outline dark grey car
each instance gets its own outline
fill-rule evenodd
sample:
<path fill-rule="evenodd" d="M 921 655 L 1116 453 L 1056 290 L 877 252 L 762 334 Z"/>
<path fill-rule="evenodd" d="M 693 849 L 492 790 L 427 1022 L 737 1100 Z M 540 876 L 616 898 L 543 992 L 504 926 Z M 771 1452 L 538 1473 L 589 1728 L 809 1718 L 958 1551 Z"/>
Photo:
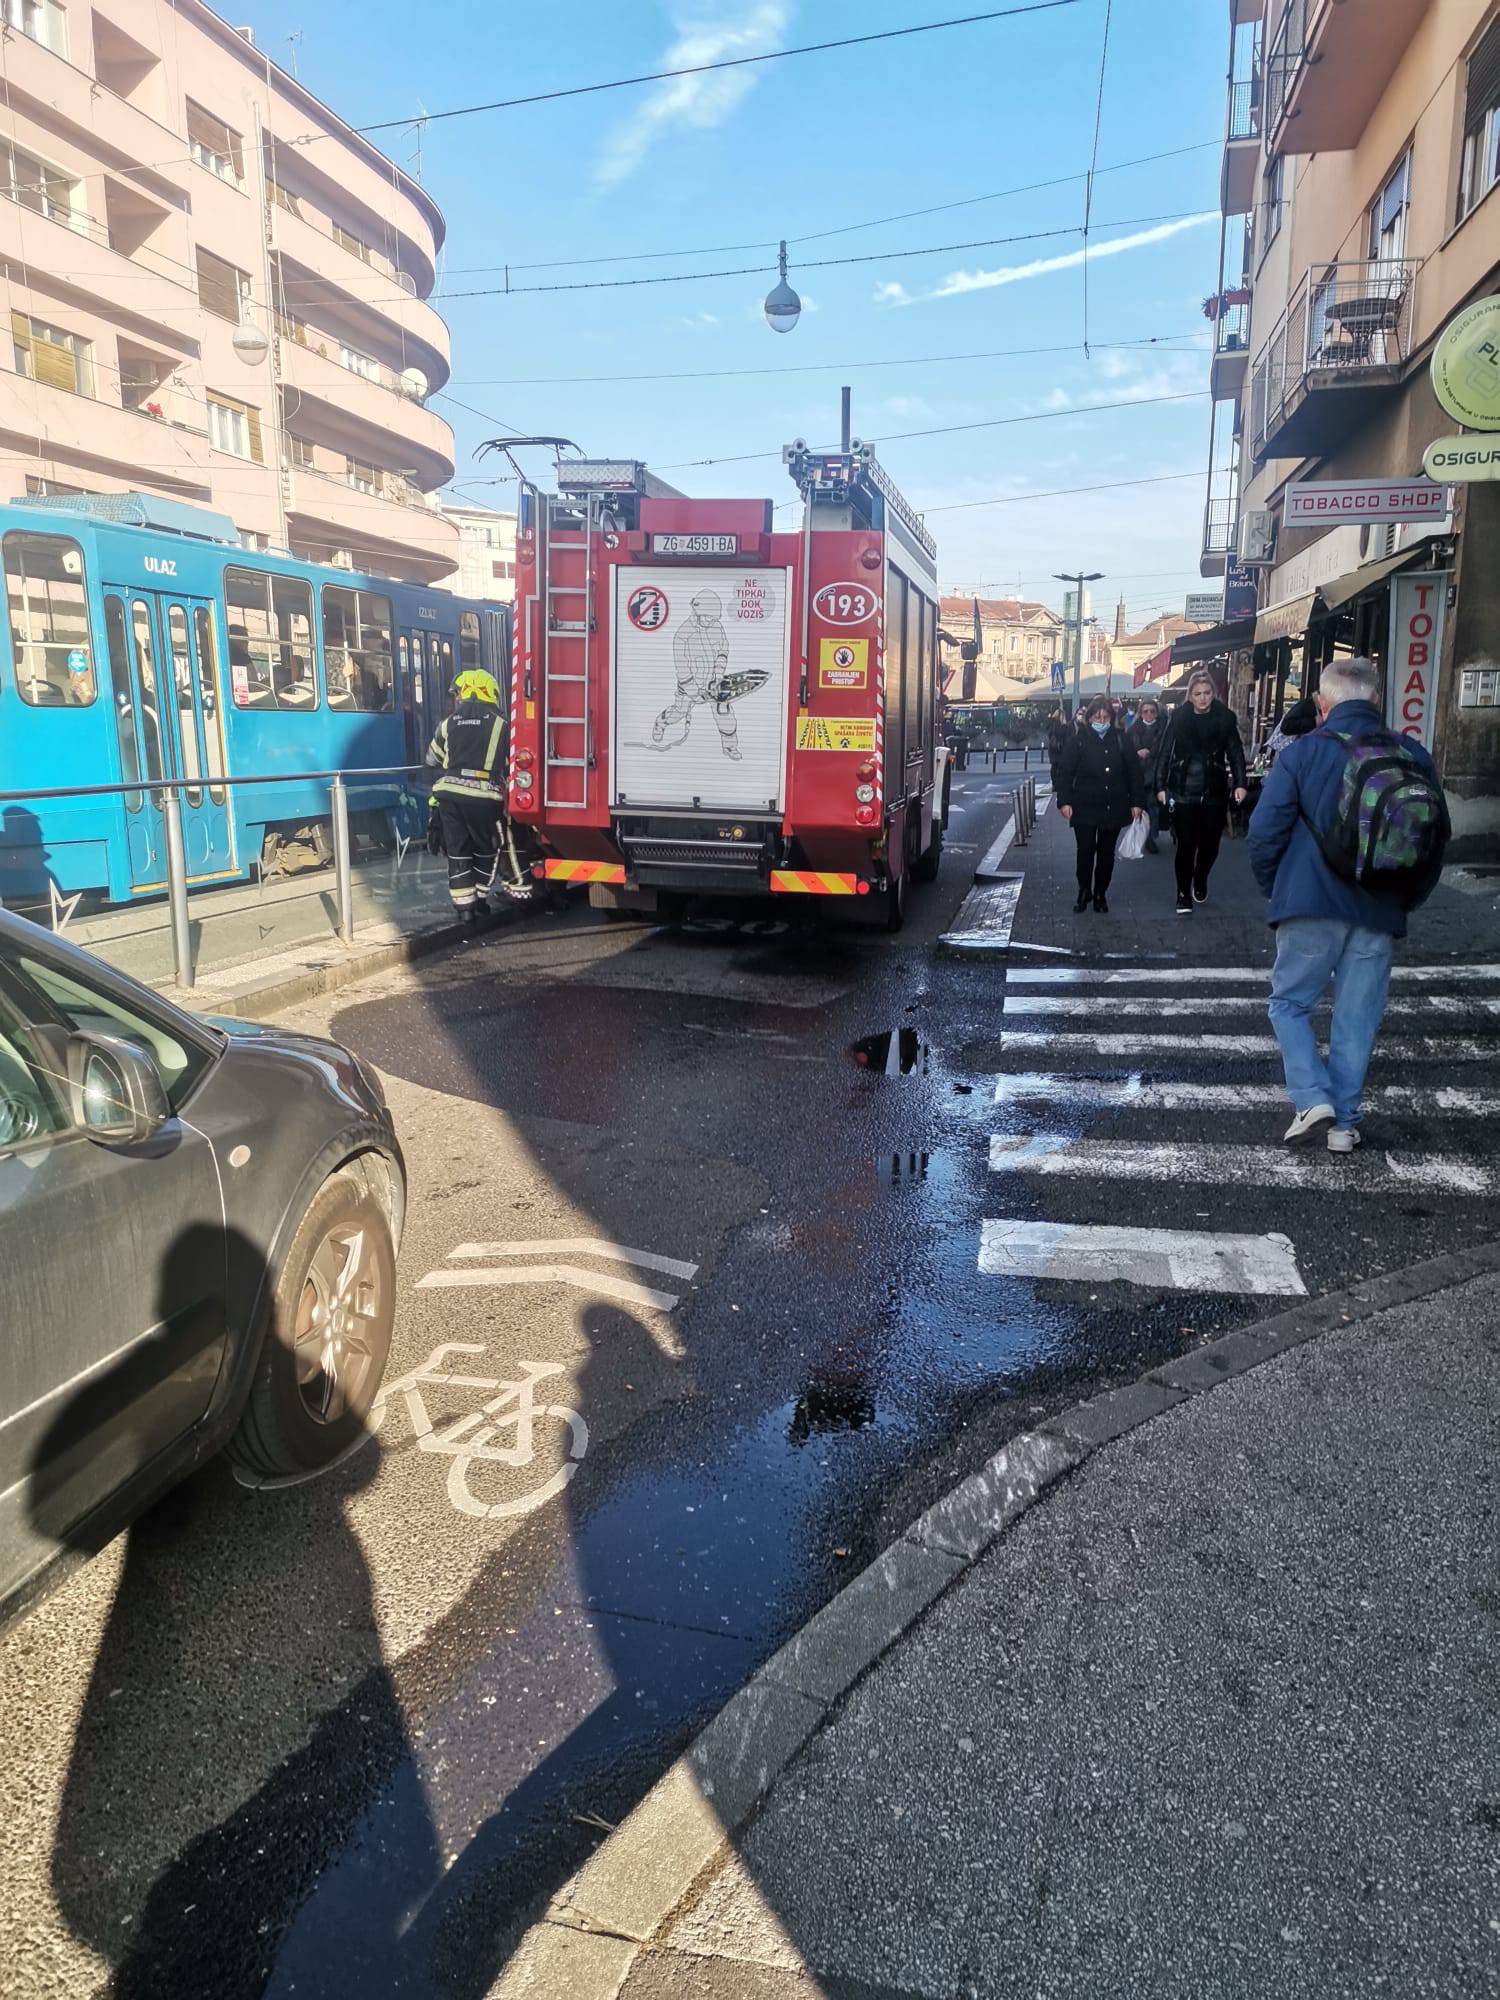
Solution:
<path fill-rule="evenodd" d="M 384 1368 L 394 1317 L 395 1258 L 405 1207 L 405 1167 L 378 1079 L 341 1045 L 277 1029 L 195 1018 L 36 926 L 0 911 L 0 1618 L 22 1609 L 68 1554 L 88 1556 L 165 1487 L 226 1444 L 241 1477 L 254 1485 L 309 1477 L 358 1445 Z"/>

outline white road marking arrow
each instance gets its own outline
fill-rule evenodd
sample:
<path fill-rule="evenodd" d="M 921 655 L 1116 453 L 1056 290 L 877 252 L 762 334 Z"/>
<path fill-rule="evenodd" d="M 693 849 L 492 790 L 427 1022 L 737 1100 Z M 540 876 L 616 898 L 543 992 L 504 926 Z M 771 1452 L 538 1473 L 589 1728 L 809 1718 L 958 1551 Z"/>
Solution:
<path fill-rule="evenodd" d="M 561 1262 L 499 1267 L 477 1267 L 433 1270 L 418 1281 L 418 1288 L 458 1287 L 497 1288 L 551 1282 L 636 1305 L 671 1311 L 679 1302 L 679 1295 L 661 1291 L 614 1276 Z"/>

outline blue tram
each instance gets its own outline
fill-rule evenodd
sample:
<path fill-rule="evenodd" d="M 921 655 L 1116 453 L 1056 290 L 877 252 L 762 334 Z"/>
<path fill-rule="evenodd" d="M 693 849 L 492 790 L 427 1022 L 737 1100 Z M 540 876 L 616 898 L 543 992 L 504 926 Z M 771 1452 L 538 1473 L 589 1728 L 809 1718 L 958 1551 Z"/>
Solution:
<path fill-rule="evenodd" d="M 159 794 L 15 802 L 8 792 L 180 777 L 189 882 L 200 884 L 245 878 L 257 862 L 269 871 L 291 843 L 331 853 L 328 784 L 295 778 L 295 772 L 418 765 L 459 669 L 481 665 L 509 687 L 509 611 L 450 593 L 244 549 L 228 517 L 185 504 L 132 494 L 0 504 L 0 551 L 8 609 L 0 645 L 0 901 L 23 905 L 81 891 L 119 902 L 164 890 L 167 847 Z M 350 783 L 350 828 L 379 846 L 389 844 L 393 816 L 412 809 L 409 787 L 398 778 Z M 228 787 L 216 779 L 282 773 L 286 782 Z"/>

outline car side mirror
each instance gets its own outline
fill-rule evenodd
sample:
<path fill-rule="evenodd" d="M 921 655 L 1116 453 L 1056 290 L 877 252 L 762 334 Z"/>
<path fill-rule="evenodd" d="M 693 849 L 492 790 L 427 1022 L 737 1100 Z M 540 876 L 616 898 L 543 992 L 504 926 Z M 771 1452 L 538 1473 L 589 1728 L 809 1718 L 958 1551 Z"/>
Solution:
<path fill-rule="evenodd" d="M 134 1042 L 112 1034 L 90 1032 L 75 1034 L 68 1043 L 68 1072 L 74 1125 L 99 1143 L 109 1145 L 133 1145 L 153 1137 L 171 1119 L 171 1107 L 161 1075 L 153 1059 Z"/>

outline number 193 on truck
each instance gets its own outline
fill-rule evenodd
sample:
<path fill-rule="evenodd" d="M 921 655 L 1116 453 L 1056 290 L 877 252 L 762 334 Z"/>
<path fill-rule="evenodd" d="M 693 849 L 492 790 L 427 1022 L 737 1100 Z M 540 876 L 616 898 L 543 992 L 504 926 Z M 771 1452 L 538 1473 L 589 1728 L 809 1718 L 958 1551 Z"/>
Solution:
<path fill-rule="evenodd" d="M 586 885 L 596 907 L 675 912 L 695 898 L 796 897 L 804 908 L 900 927 L 911 883 L 937 874 L 947 808 L 948 754 L 937 738 L 937 575 L 933 540 L 864 442 L 819 452 L 796 440 L 782 455 L 801 497 L 801 520 L 778 529 L 771 500 L 686 498 L 633 460 L 574 460 L 560 465 L 556 494 L 523 484 L 520 506 L 508 795 L 510 815 L 535 834 L 548 883 Z"/>

